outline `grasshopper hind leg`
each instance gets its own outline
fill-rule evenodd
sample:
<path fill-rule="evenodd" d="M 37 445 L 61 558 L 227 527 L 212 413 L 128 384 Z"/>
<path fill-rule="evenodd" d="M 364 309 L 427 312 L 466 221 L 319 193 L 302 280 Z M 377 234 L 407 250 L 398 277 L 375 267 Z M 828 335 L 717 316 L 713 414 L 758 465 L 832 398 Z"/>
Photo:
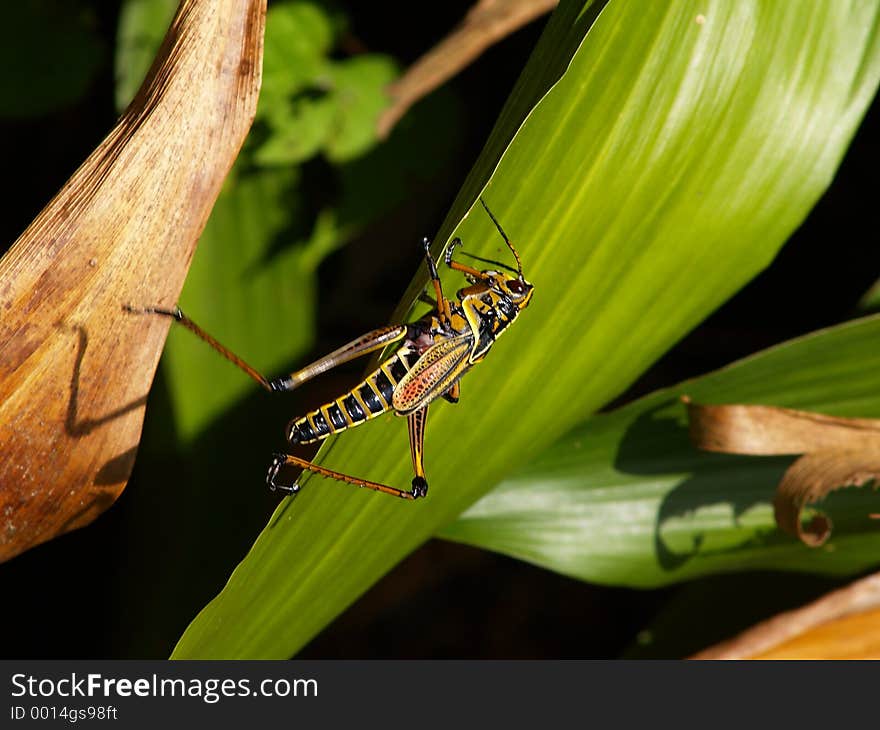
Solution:
<path fill-rule="evenodd" d="M 412 464 L 415 475 L 411 483 L 413 498 L 423 497 L 427 496 L 428 486 L 423 464 L 425 423 L 427 418 L 428 407 L 425 406 L 407 416 Z"/>
<path fill-rule="evenodd" d="M 266 482 L 271 491 L 282 491 L 294 496 L 299 492 L 300 488 L 298 480 L 296 480 L 291 484 L 281 484 L 276 481 L 279 472 L 283 466 L 287 463 L 286 454 L 281 454 L 275 453 L 266 477 Z"/>
<path fill-rule="evenodd" d="M 424 484 L 424 489 L 413 480 L 413 491 L 405 491 L 379 483 L 343 474 L 292 455 L 281 453 L 276 453 L 269 468 L 266 481 L 270 489 L 284 491 L 294 495 L 301 489 L 297 480 L 290 486 L 277 481 L 279 471 L 286 465 L 293 465 L 312 472 L 324 477 L 356 486 L 369 489 L 405 499 L 412 500 L 422 496 L 427 492 L 427 483 Z"/>

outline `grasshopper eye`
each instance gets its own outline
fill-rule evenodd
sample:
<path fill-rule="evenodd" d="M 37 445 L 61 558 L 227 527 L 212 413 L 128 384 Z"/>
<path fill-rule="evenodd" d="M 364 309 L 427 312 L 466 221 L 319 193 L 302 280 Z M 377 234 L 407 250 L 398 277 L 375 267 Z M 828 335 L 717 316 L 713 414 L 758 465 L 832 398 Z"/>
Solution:
<path fill-rule="evenodd" d="M 508 282 L 507 287 L 513 294 L 520 295 L 524 293 L 525 289 L 524 283 L 516 279 Z"/>

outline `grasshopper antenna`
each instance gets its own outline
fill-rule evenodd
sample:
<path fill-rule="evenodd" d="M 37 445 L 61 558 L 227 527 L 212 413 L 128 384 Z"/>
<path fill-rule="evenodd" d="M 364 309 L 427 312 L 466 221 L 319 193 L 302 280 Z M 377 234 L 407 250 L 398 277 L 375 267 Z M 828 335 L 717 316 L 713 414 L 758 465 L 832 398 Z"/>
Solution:
<path fill-rule="evenodd" d="M 517 264 L 519 278 L 523 280 L 522 264 L 518 253 L 506 234 L 497 220 L 485 202 L 482 197 L 479 197 L 480 202 L 494 224 L 498 231 L 513 254 L 516 260 Z"/>

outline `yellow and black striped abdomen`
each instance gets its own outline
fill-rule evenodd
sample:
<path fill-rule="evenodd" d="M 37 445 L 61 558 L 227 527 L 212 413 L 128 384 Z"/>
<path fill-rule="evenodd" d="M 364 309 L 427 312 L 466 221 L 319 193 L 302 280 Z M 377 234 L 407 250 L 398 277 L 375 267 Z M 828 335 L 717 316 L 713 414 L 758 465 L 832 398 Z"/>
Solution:
<path fill-rule="evenodd" d="M 364 380 L 347 393 L 311 412 L 290 422 L 287 431 L 288 441 L 293 444 L 303 444 L 318 441 L 367 421 L 391 410 L 393 393 L 396 386 L 418 359 L 418 355 L 407 347 L 403 347 Z"/>

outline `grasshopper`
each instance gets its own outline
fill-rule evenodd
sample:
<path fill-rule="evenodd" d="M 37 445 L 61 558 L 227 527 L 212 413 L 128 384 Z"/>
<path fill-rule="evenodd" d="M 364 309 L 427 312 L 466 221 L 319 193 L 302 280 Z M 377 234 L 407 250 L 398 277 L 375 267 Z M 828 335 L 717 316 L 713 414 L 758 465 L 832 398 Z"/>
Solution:
<path fill-rule="evenodd" d="M 269 487 L 296 494 L 299 490 L 298 480 L 289 485 L 278 483 L 278 472 L 286 465 L 294 465 L 329 478 L 410 500 L 426 496 L 428 488 L 423 462 L 425 428 L 429 404 L 440 396 L 452 404 L 459 401 L 461 377 L 485 358 L 494 343 L 531 301 L 534 286 L 525 280 L 519 254 L 484 201 L 479 200 L 516 260 L 516 269 L 496 261 L 477 259 L 499 267 L 482 271 L 454 261 L 454 252 L 462 243 L 460 238 L 453 239 L 443 258 L 448 267 L 463 274 L 469 285 L 457 291 L 457 302 L 445 298 L 427 237 L 423 241 L 425 259 L 436 299 L 431 301 L 434 310 L 415 322 L 383 327 L 368 333 L 290 375 L 270 380 L 210 335 L 176 307 L 172 309 L 126 307 L 127 311 L 168 316 L 191 331 L 270 393 L 290 391 L 330 369 L 361 356 L 401 343 L 396 351 L 350 391 L 289 423 L 285 434 L 290 445 L 316 442 L 390 412 L 406 417 L 414 477 L 408 491 L 337 472 L 286 453 L 275 453 L 266 478 Z"/>

